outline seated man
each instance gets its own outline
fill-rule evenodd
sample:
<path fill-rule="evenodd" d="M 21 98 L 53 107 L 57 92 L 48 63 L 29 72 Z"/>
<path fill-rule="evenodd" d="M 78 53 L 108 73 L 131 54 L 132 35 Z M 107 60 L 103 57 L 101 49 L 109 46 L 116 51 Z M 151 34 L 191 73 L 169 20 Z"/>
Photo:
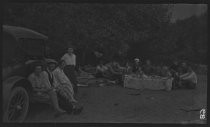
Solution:
<path fill-rule="evenodd" d="M 140 60 L 137 58 L 135 58 L 134 61 L 134 63 L 132 67 L 132 72 L 134 73 L 138 73 L 141 69 Z"/>
<path fill-rule="evenodd" d="M 172 76 L 170 70 L 169 72 L 169 68 L 167 66 L 163 66 L 160 73 L 160 76 L 165 77 L 171 77 Z"/>
<path fill-rule="evenodd" d="M 68 90 L 70 89 L 69 87 L 65 87 L 65 85 L 60 84 L 57 80 L 54 74 L 54 70 L 56 69 L 57 62 L 53 60 L 49 60 L 48 59 L 47 64 L 48 65 L 46 71 L 48 74 L 49 80 L 52 86 L 59 92 L 63 95 L 70 101 L 76 102 L 76 101 L 73 96 L 74 95 L 70 93 L 72 92 Z"/>
<path fill-rule="evenodd" d="M 151 64 L 151 61 L 150 60 L 146 60 L 146 64 L 142 66 L 144 67 L 142 68 L 143 72 L 147 75 L 152 75 L 154 72 L 154 68 Z"/>
<path fill-rule="evenodd" d="M 106 65 L 108 69 L 107 72 L 108 73 L 110 77 L 109 78 L 113 80 L 116 80 L 121 86 L 123 82 L 123 81 L 122 77 L 123 79 L 123 74 L 121 70 L 118 69 L 118 64 L 114 61 L 111 62 Z"/>
<path fill-rule="evenodd" d="M 179 70 L 179 64 L 177 60 L 174 60 L 172 64 L 169 69 L 170 69 L 171 73 L 173 74 L 178 72 Z"/>
<path fill-rule="evenodd" d="M 186 72 L 184 73 L 179 76 L 181 80 L 181 87 L 192 89 L 194 89 L 196 87 L 197 83 L 197 77 L 196 73 L 192 70 L 192 68 L 187 66 L 186 63 L 184 64 L 182 64 L 182 66 L 184 70 L 183 72 Z"/>
<path fill-rule="evenodd" d="M 32 85 L 34 91 L 40 93 L 45 92 L 43 93 L 47 93 L 50 97 L 51 102 L 52 101 L 53 106 L 57 112 L 59 115 L 59 113 L 63 113 L 66 112 L 59 108 L 57 96 L 55 90 L 51 85 L 48 78 L 48 74 L 44 71 L 42 69 L 42 65 L 40 64 L 36 64 L 34 68 L 34 72 L 33 73 L 29 75 L 28 79 Z"/>
<path fill-rule="evenodd" d="M 75 101 L 74 95 L 74 91 L 73 86 L 69 79 L 68 78 L 65 74 L 63 70 L 65 66 L 65 63 L 62 59 L 59 63 L 57 68 L 52 71 L 53 75 L 55 79 L 56 84 L 57 82 L 57 87 L 56 87 L 58 92 L 62 95 L 67 97 L 70 102 L 73 106 L 73 111 L 76 112 L 82 112 L 80 111 L 84 108 L 78 105 L 78 101 L 76 99 Z"/>

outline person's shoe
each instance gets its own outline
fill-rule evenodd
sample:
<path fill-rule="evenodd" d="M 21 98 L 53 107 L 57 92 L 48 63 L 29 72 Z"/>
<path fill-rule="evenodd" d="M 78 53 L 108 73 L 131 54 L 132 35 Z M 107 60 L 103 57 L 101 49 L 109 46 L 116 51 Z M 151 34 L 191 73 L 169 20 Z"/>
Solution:
<path fill-rule="evenodd" d="M 61 116 L 61 115 L 66 113 L 67 112 L 61 109 L 58 109 L 55 114 L 54 116 L 57 117 Z"/>
<path fill-rule="evenodd" d="M 73 114 L 76 115 L 80 114 L 83 109 L 83 107 L 78 107 L 73 109 Z"/>
<path fill-rule="evenodd" d="M 57 113 L 65 113 L 66 111 L 61 109 L 57 109 L 56 112 Z"/>
<path fill-rule="evenodd" d="M 117 82 L 109 80 L 110 83 L 115 84 Z"/>

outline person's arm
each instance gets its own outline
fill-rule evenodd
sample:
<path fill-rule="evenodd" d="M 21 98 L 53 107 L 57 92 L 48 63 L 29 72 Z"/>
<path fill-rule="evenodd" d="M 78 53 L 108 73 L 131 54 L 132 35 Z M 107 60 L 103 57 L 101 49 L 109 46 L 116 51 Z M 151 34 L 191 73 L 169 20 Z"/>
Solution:
<path fill-rule="evenodd" d="M 62 82 L 61 74 L 56 70 L 53 71 L 54 77 L 57 83 L 61 84 Z"/>
<path fill-rule="evenodd" d="M 54 88 L 58 88 L 59 86 L 59 84 L 57 80 L 54 75 L 54 72 L 53 75 L 53 86 Z"/>
<path fill-rule="evenodd" d="M 45 88 L 45 89 L 50 90 L 52 89 L 49 79 L 47 72 L 43 72 L 43 78 L 42 76 L 43 80 L 43 84 Z"/>
<path fill-rule="evenodd" d="M 171 67 L 168 69 L 173 72 L 177 72 Z"/>
<path fill-rule="evenodd" d="M 36 82 L 32 75 L 31 74 L 28 78 L 28 79 L 31 84 L 33 88 L 36 88 Z"/>
<path fill-rule="evenodd" d="M 187 72 L 183 74 L 180 74 L 180 78 L 181 78 L 185 77 L 189 75 L 189 72 Z"/>
<path fill-rule="evenodd" d="M 168 74 L 167 73 L 168 77 L 171 77 L 172 75 L 170 71 L 167 72 Z"/>
<path fill-rule="evenodd" d="M 193 75 L 193 73 L 191 72 L 187 72 L 189 73 L 185 73 L 187 74 L 181 77 L 181 78 L 185 80 L 186 79 L 188 79 L 192 77 Z"/>
<path fill-rule="evenodd" d="M 61 60 L 64 60 L 65 62 L 66 54 L 64 54 L 61 58 Z"/>

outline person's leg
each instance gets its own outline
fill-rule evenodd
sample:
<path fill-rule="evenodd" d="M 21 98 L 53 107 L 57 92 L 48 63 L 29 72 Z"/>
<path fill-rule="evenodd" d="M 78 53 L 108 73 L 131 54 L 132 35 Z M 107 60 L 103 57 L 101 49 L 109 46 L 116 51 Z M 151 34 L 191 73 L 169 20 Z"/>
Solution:
<path fill-rule="evenodd" d="M 71 75 L 71 71 L 69 67 L 70 66 L 65 66 L 63 70 L 65 74 L 69 79 L 70 80 Z"/>
<path fill-rule="evenodd" d="M 72 69 L 72 78 L 73 88 L 76 94 L 77 92 L 78 94 L 78 88 L 77 84 L 78 84 L 76 73 L 74 66 Z"/>
<path fill-rule="evenodd" d="M 66 92 L 58 91 L 57 90 L 57 95 L 59 99 L 58 102 L 59 100 L 59 104 L 60 108 L 61 108 L 67 112 L 67 113 L 71 114 L 73 110 L 73 106 L 71 102 L 68 97 L 69 96 L 64 93 Z"/>
<path fill-rule="evenodd" d="M 71 82 L 73 86 L 74 92 L 77 93 L 78 89 L 77 85 L 77 81 L 74 67 L 72 66 L 67 66 L 64 68 L 64 72 L 67 76 Z"/>
<path fill-rule="evenodd" d="M 74 99 L 74 94 L 71 89 L 71 87 L 67 86 L 63 86 L 62 90 L 63 88 L 63 92 L 65 92 L 71 103 L 72 102 L 77 102 L 75 98 Z"/>
<path fill-rule="evenodd" d="M 61 112 L 66 112 L 64 110 L 60 109 L 58 102 L 58 100 L 56 92 L 52 90 L 48 91 L 48 93 L 52 102 L 53 106 L 55 109 L 57 111 L 63 113 Z"/>
<path fill-rule="evenodd" d="M 123 86 L 124 77 L 121 73 L 119 76 L 120 85 Z"/>
<path fill-rule="evenodd" d="M 68 103 L 70 103 L 72 107 L 73 113 L 74 114 L 78 114 L 82 111 L 83 107 L 83 105 L 82 107 L 78 101 L 74 99 L 73 93 L 71 93 L 68 86 L 63 86 L 63 92 L 65 92 L 67 96 L 66 97 L 68 101 Z"/>

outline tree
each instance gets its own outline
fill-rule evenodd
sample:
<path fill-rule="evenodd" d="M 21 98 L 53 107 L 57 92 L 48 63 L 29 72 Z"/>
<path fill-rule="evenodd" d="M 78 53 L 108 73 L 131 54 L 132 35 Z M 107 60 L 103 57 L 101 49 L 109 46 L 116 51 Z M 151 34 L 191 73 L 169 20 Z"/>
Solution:
<path fill-rule="evenodd" d="M 124 4 L 75 4 L 53 3 L 22 3 L 20 4 L 8 4 L 4 11 L 7 16 L 4 21 L 5 24 L 22 26 L 30 28 L 49 36 L 51 42 L 55 42 L 58 47 L 54 55 L 57 57 L 63 52 L 68 45 L 74 45 L 80 58 L 85 58 L 80 62 L 88 61 L 88 60 L 85 54 L 99 49 L 103 51 L 106 58 L 111 59 L 117 55 L 123 58 L 134 56 L 145 57 L 150 57 L 158 53 L 162 50 L 160 45 L 167 47 L 166 39 L 164 38 L 164 34 L 169 24 L 170 16 L 168 13 L 169 5 L 155 4 L 132 4 L 128 5 Z"/>

